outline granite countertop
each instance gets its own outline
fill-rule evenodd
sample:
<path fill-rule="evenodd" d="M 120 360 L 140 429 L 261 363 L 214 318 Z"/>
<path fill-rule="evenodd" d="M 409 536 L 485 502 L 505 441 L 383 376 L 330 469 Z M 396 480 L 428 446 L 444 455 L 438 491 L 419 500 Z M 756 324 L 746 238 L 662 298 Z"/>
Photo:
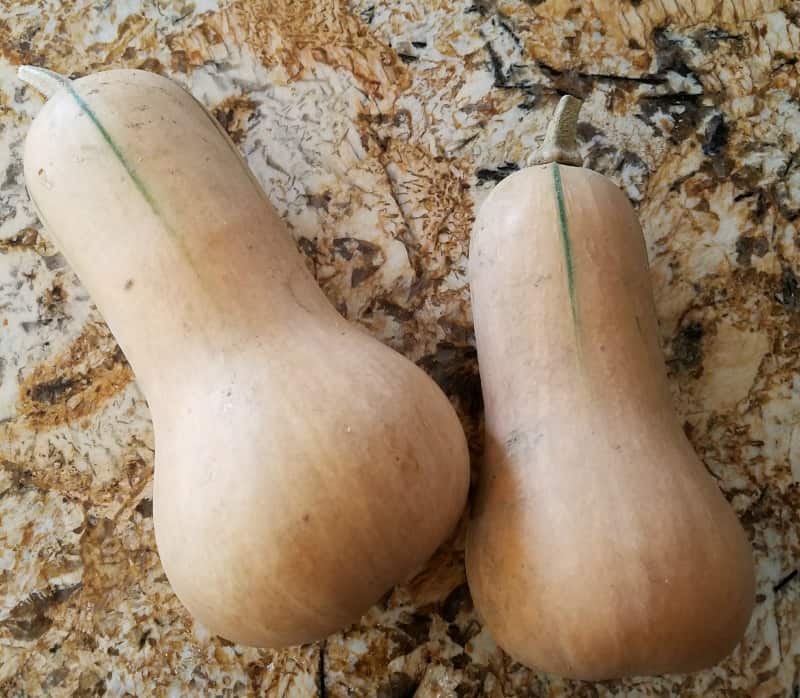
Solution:
<path fill-rule="evenodd" d="M 493 696 L 798 696 L 800 682 L 800 416 L 800 115 L 797 55 L 800 48 L 800 3 L 769 0 L 606 0 L 256 0 L 9 2 L 0 8 L 0 695 L 48 695 Z M 570 92 L 586 99 L 579 130 L 581 150 L 589 165 L 615 179 L 638 208 L 648 245 L 661 335 L 677 410 L 691 441 L 737 511 L 754 545 L 758 571 L 757 606 L 745 640 L 724 664 L 696 675 L 587 684 L 535 674 L 505 657 L 474 616 L 463 568 L 463 526 L 417 578 L 393 591 L 358 624 L 320 644 L 278 653 L 241 647 L 212 636 L 188 616 L 170 589 L 158 559 L 152 527 L 153 437 L 146 403 L 123 356 L 90 299 L 43 231 L 26 196 L 21 170 L 22 139 L 43 100 L 14 77 L 19 63 L 34 63 L 74 76 L 109 67 L 140 67 L 174 77 L 204 102 L 231 135 L 292 232 L 330 300 L 348 317 L 425 368 L 449 394 L 465 425 L 476 465 L 481 448 L 481 403 L 465 269 L 469 232 L 476 207 L 495 183 L 520 166 L 540 139 L 559 93 Z"/>

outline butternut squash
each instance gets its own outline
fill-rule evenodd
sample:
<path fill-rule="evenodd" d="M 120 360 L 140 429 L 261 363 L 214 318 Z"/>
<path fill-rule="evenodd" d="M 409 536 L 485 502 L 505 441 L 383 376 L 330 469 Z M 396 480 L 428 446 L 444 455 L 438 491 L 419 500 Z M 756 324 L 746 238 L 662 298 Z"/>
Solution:
<path fill-rule="evenodd" d="M 19 76 L 51 96 L 30 127 L 24 154 L 25 179 L 31 197 L 47 229 L 92 296 L 130 362 L 152 411 L 156 448 L 154 495 L 155 532 L 161 560 L 174 590 L 191 612 L 214 632 L 249 645 L 277 647 L 317 640 L 356 620 L 393 585 L 418 570 L 453 529 L 465 504 L 469 475 L 466 441 L 454 409 L 433 381 L 411 362 L 345 321 L 330 304 L 307 269 L 293 241 L 238 152 L 215 121 L 191 95 L 166 78 L 136 70 L 111 70 L 71 81 L 41 69 L 25 67 Z"/>
<path fill-rule="evenodd" d="M 467 537 L 467 574 L 477 609 L 500 646 L 522 664 L 570 677 L 597 680 L 623 676 L 694 671 L 725 658 L 741 638 L 754 604 L 754 576 L 750 545 L 733 512 L 693 451 L 674 414 L 659 342 L 646 253 L 639 221 L 624 194 L 606 177 L 581 167 L 574 136 L 580 102 L 568 96 L 561 103 L 536 163 L 502 181 L 484 201 L 474 226 L 469 265 L 476 337 L 485 406 L 486 455 Z"/>

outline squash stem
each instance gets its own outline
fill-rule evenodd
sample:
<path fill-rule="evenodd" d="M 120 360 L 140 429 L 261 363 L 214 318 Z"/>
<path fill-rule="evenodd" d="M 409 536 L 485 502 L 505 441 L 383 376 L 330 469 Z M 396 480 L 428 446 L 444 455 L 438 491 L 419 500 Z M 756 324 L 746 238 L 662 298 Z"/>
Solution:
<path fill-rule="evenodd" d="M 48 98 L 52 96 L 59 88 L 63 87 L 69 79 L 55 72 L 37 66 L 23 65 L 18 68 L 17 75 L 20 80 L 32 86 L 38 91 Z"/>
<path fill-rule="evenodd" d="M 558 163 L 566 165 L 581 166 L 583 162 L 577 144 L 577 120 L 583 101 L 571 95 L 563 95 L 560 100 L 548 126 L 544 140 L 540 148 L 531 159 L 530 165 L 536 165 Z"/>

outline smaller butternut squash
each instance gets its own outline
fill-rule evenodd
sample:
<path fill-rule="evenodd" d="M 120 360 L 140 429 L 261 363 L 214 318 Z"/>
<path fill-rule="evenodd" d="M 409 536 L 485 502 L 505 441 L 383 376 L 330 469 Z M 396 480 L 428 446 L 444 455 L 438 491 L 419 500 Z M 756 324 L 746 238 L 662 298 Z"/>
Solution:
<path fill-rule="evenodd" d="M 476 336 L 485 406 L 486 454 L 467 540 L 467 574 L 477 609 L 499 644 L 517 660 L 535 668 L 571 677 L 596 680 L 633 675 L 694 671 L 725 658 L 742 636 L 754 602 L 754 576 L 750 545 L 734 514 L 692 449 L 673 413 L 661 351 L 641 229 L 627 198 L 609 179 L 580 166 L 575 137 L 579 101 L 564 97 L 535 165 L 512 175 L 497 186 L 482 205 L 473 230 L 469 267 Z"/>

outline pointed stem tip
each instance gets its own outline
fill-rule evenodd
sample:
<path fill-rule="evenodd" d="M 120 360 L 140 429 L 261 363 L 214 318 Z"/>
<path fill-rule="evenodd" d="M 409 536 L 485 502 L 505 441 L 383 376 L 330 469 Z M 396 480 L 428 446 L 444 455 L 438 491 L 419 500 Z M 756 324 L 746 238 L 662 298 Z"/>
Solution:
<path fill-rule="evenodd" d="M 548 126 L 544 140 L 540 148 L 531 159 L 530 165 L 536 165 L 554 163 L 577 166 L 581 166 L 583 162 L 577 144 L 577 120 L 583 101 L 570 95 L 563 95 L 560 100 Z"/>
<path fill-rule="evenodd" d="M 68 79 L 56 72 L 35 66 L 23 65 L 18 68 L 17 75 L 20 80 L 30 85 L 43 94 L 47 98 L 51 97 L 59 88 L 64 86 Z"/>

